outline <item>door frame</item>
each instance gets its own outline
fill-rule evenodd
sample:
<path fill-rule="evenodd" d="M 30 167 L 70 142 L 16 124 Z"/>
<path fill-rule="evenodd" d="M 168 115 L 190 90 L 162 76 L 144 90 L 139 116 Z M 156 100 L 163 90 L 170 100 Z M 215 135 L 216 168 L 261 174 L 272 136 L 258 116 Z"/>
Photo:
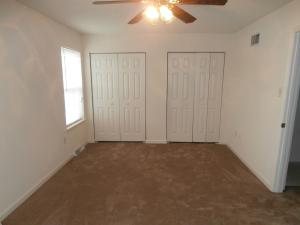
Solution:
<path fill-rule="evenodd" d="M 276 171 L 276 174 L 274 188 L 273 192 L 280 192 L 284 191 L 286 185 L 286 181 L 288 169 L 289 160 L 291 152 L 291 148 L 294 130 L 294 125 L 296 117 L 297 105 L 298 100 L 299 96 L 300 86 L 300 29 L 294 33 L 294 40 L 292 56 L 290 70 L 290 74 L 288 80 L 288 86 L 286 100 L 284 106 L 284 120 L 287 126 L 282 130 L 281 136 L 279 154 Z"/>
<path fill-rule="evenodd" d="M 144 54 L 145 58 L 145 91 L 145 102 L 144 100 L 145 108 L 145 118 L 144 122 L 145 126 L 145 136 L 143 141 L 141 142 L 145 142 L 146 141 L 147 133 L 147 125 L 146 121 L 147 115 L 147 106 L 146 102 L 147 96 L 147 85 L 146 87 L 147 81 L 146 83 L 147 77 L 147 53 L 145 52 L 93 52 L 89 53 L 89 61 L 90 61 L 89 65 L 90 69 L 91 95 L 92 118 L 93 132 L 93 136 L 94 142 L 98 142 L 96 141 L 95 132 L 95 123 L 94 103 L 93 88 L 93 84 L 92 65 L 92 55 L 96 55 L 101 54 L 99 55 L 116 54 L 118 55 L 123 54 Z"/>
<path fill-rule="evenodd" d="M 169 70 L 168 66 L 169 60 L 169 54 L 178 53 L 178 54 L 183 53 L 191 53 L 195 54 L 200 53 L 207 53 L 211 54 L 216 53 L 220 53 L 224 54 L 224 59 L 223 74 L 222 91 L 221 105 L 221 109 L 219 110 L 222 110 L 223 98 L 223 91 L 225 74 L 226 58 L 226 52 L 224 51 L 167 51 L 167 61 L 166 65 L 167 69 L 167 75 L 166 100 L 166 137 L 167 143 L 171 141 L 168 141 L 168 117 L 167 119 L 168 113 L 168 92 L 169 78 L 168 80 Z M 221 120 L 222 112 L 220 116 L 220 122 Z M 193 143 L 192 141 L 191 143 Z M 221 127 L 220 128 L 221 130 Z"/>

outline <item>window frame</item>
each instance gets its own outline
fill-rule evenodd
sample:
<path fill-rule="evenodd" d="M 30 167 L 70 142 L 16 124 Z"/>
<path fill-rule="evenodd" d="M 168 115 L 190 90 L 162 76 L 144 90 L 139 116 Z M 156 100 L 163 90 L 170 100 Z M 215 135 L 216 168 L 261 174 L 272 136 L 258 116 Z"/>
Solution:
<path fill-rule="evenodd" d="M 77 50 L 67 47 L 62 46 L 60 49 L 61 49 L 61 55 L 62 75 L 63 86 L 64 104 L 64 109 L 65 123 L 66 129 L 67 131 L 77 126 L 82 123 L 86 120 L 85 115 L 85 104 L 84 85 L 83 76 L 82 61 L 81 52 Z M 65 55 L 65 51 L 72 52 L 79 55 L 80 61 L 80 70 L 81 78 L 81 89 L 82 95 L 81 100 L 82 110 L 82 114 L 81 118 L 78 119 L 69 124 L 67 124 L 67 117 L 66 102 L 65 95 L 67 88 L 65 88 L 65 83 L 67 83 L 66 72 Z"/>

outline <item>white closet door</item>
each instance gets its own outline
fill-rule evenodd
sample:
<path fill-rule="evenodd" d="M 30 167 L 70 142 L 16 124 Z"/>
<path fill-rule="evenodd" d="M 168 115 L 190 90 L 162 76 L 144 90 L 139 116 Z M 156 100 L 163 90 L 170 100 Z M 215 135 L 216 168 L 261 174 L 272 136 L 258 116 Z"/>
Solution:
<path fill-rule="evenodd" d="M 91 57 L 92 77 L 93 99 L 94 115 L 95 137 L 95 141 L 120 141 L 119 122 L 119 104 L 118 81 L 118 60 L 116 54 L 92 54 Z"/>
<path fill-rule="evenodd" d="M 168 56 L 168 94 L 167 117 L 167 137 L 168 141 L 179 142 L 192 142 L 193 136 L 192 137 L 193 123 L 193 111 L 194 89 L 194 72 L 195 54 L 187 53 L 170 53 Z"/>
<path fill-rule="evenodd" d="M 207 119 L 206 140 L 208 142 L 218 142 L 220 133 L 220 119 L 221 113 L 222 93 L 223 76 L 224 64 L 224 53 L 211 53 L 210 62 L 210 75 L 209 82 L 208 101 L 207 108 L 208 106 L 207 115 Z"/>
<path fill-rule="evenodd" d="M 206 135 L 207 113 L 207 106 L 209 83 L 210 61 L 210 53 L 196 53 L 196 66 L 195 85 L 194 106 L 194 110 L 193 133 L 193 142 L 206 142 Z"/>
<path fill-rule="evenodd" d="M 131 53 L 129 54 L 119 54 L 118 58 L 119 64 L 119 70 L 120 112 L 120 119 L 121 141 L 145 141 L 145 54 L 141 53 L 135 54 Z"/>

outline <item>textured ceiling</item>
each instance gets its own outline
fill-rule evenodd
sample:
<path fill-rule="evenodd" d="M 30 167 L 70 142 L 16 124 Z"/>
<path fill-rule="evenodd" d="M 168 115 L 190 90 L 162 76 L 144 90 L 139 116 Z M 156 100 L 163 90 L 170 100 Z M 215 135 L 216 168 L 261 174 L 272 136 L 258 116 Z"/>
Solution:
<path fill-rule="evenodd" d="M 194 33 L 229 33 L 234 32 L 240 29 L 263 16 L 292 1 L 290 0 L 229 0 L 226 6 L 182 6 L 185 10 L 189 12 L 197 18 L 196 22 L 187 25 L 176 19 L 171 24 L 160 24 L 154 25 L 148 24 L 146 20 L 135 25 L 128 25 L 127 22 L 145 7 L 145 5 L 133 3 L 129 4 L 109 5 L 93 5 L 91 0 L 18 0 L 26 5 L 35 9 L 61 23 L 73 28 L 78 31 L 85 34 L 108 33 L 130 33 L 153 32 Z"/>

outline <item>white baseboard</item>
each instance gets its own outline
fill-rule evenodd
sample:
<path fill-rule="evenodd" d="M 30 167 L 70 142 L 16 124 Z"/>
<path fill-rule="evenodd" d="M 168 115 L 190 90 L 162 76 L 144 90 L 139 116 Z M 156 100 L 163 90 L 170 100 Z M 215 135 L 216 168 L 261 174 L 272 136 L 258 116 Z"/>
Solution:
<path fill-rule="evenodd" d="M 45 183 L 55 174 L 64 166 L 75 156 L 72 155 L 58 165 L 55 169 L 50 172 L 45 176 L 41 179 L 30 189 L 22 196 L 16 201 L 12 204 L 5 210 L 0 215 L 0 221 L 3 221 L 6 217 L 10 214 L 23 203 L 35 192 Z M 1 222 L 0 223 L 0 225 L 2 225 Z"/>
<path fill-rule="evenodd" d="M 145 143 L 148 144 L 166 144 L 169 142 L 166 140 L 146 140 Z"/>
<path fill-rule="evenodd" d="M 227 145 L 228 147 L 239 159 L 259 180 L 272 192 L 274 192 L 273 187 L 268 180 L 255 169 L 243 159 L 241 155 L 231 147 Z"/>

